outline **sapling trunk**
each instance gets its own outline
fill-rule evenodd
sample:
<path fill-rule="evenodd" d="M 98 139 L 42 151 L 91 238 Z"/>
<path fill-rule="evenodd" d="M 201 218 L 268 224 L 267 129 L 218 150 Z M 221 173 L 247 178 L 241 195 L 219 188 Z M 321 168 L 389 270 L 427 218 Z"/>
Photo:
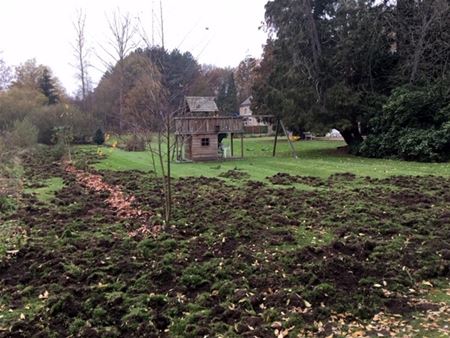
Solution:
<path fill-rule="evenodd" d="M 167 114 L 167 124 L 166 128 L 167 138 L 167 155 L 166 153 L 167 159 L 167 188 L 166 201 L 167 205 L 166 212 L 166 223 L 170 222 L 171 216 L 171 164 L 170 137 L 170 114 Z"/>
<path fill-rule="evenodd" d="M 149 147 L 151 155 L 153 168 L 155 178 L 157 175 L 157 171 L 155 158 L 153 149 L 151 143 L 149 143 Z"/>

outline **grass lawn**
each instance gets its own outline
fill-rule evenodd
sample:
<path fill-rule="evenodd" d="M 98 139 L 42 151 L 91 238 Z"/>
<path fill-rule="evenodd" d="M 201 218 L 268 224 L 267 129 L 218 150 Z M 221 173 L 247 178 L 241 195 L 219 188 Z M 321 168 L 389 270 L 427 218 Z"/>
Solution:
<path fill-rule="evenodd" d="M 55 193 L 62 189 L 64 185 L 63 179 L 59 177 L 53 177 L 48 179 L 47 179 L 42 182 L 40 182 L 39 187 L 33 188 L 29 188 L 25 189 L 25 193 L 34 193 L 39 201 L 44 202 L 49 202 L 55 195 Z"/>
<path fill-rule="evenodd" d="M 202 163 L 173 163 L 173 173 L 174 177 L 191 176 L 202 176 L 214 177 L 225 171 L 236 168 L 244 170 L 250 174 L 252 179 L 262 180 L 279 172 L 283 172 L 295 175 L 327 177 L 335 173 L 350 172 L 362 176 L 369 176 L 377 178 L 382 178 L 395 175 L 433 175 L 450 176 L 450 163 L 426 163 L 408 162 L 396 160 L 369 159 L 344 154 L 336 148 L 345 145 L 341 141 L 302 141 L 294 143 L 298 156 L 297 160 L 292 157 L 287 140 L 283 137 L 279 142 L 277 157 L 272 157 L 273 138 L 266 138 L 249 138 L 244 140 L 245 159 Z M 152 161 L 149 152 L 128 152 L 118 149 L 102 148 L 103 152 L 107 154 L 107 158 L 96 165 L 96 169 L 129 170 L 133 169 L 147 171 L 152 168 Z M 236 140 L 235 145 L 236 152 L 240 152 L 240 141 Z"/>

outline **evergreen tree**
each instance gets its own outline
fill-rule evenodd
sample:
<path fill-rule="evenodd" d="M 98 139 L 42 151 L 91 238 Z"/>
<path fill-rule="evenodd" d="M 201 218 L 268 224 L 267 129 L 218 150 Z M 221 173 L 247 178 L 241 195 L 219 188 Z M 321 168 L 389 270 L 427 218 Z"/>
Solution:
<path fill-rule="evenodd" d="M 264 73 L 256 78 L 253 107 L 258 113 L 268 113 L 280 115 L 291 129 L 305 129 L 323 133 L 333 127 L 339 130 L 348 144 L 356 147 L 363 140 L 359 126 L 365 129 L 372 114 L 380 108 L 384 95 L 389 94 L 392 86 L 388 75 L 394 70 L 397 57 L 390 51 L 392 34 L 388 20 L 393 16 L 393 10 L 383 3 L 379 3 L 373 0 L 366 1 L 320 0 L 276 0 L 266 4 L 266 21 L 270 31 L 275 33 L 265 49 L 265 58 L 258 68 Z"/>
<path fill-rule="evenodd" d="M 59 94 L 53 78 L 50 71 L 46 66 L 43 70 L 42 76 L 39 80 L 39 87 L 41 91 L 48 99 L 48 104 L 50 105 L 58 103 L 60 100 Z"/>
<path fill-rule="evenodd" d="M 222 85 L 219 90 L 217 97 L 217 104 L 220 112 L 224 115 L 231 115 L 236 114 L 239 110 L 239 106 L 237 96 L 237 91 L 233 72 L 230 72 L 229 76 L 223 81 Z"/>
<path fill-rule="evenodd" d="M 450 8 L 448 0 L 395 1 L 357 0 L 274 0 L 266 4 L 266 24 L 271 35 L 265 48 L 264 57 L 258 68 L 253 95 L 253 110 L 259 112 L 280 115 L 291 130 L 300 127 L 318 132 L 324 132 L 332 128 L 338 129 L 351 149 L 357 151 L 363 140 L 362 134 L 370 133 L 370 121 L 379 115 L 385 102 L 395 89 L 408 83 L 423 86 L 449 77 L 448 54 L 450 35 Z"/>
<path fill-rule="evenodd" d="M 96 130 L 93 140 L 97 145 L 100 145 L 104 144 L 105 140 L 105 135 L 102 129 L 101 130 L 100 128 Z"/>

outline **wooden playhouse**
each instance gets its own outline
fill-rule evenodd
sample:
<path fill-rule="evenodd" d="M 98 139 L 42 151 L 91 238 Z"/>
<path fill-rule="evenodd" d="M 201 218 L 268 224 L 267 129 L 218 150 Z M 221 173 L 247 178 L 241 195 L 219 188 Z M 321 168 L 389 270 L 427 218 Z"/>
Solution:
<path fill-rule="evenodd" d="M 186 97 L 183 108 L 180 115 L 175 118 L 175 132 L 177 148 L 176 151 L 177 161 L 205 161 L 218 160 L 224 158 L 235 158 L 234 139 L 237 134 L 241 139 L 241 148 L 240 157 L 244 156 L 243 139 L 244 127 L 242 118 L 238 116 L 220 116 L 214 97 Z M 225 146 L 222 142 L 228 135 L 230 138 L 230 144 Z"/>

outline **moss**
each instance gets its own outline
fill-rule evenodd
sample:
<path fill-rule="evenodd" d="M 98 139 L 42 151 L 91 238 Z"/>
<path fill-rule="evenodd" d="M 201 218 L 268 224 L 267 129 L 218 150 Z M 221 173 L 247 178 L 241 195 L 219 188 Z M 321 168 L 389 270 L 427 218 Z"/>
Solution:
<path fill-rule="evenodd" d="M 148 303 L 150 307 L 155 308 L 160 308 L 165 306 L 168 302 L 168 298 L 166 295 L 160 294 L 151 294 L 148 299 Z"/>
<path fill-rule="evenodd" d="M 81 332 L 82 328 L 86 325 L 86 321 L 80 318 L 76 318 L 70 323 L 69 327 L 69 331 L 71 335 L 76 336 Z"/>
<path fill-rule="evenodd" d="M 104 322 L 107 317 L 107 311 L 100 306 L 97 306 L 92 312 L 92 318 L 96 324 L 97 323 L 100 324 Z"/>
<path fill-rule="evenodd" d="M 123 326 L 124 326 L 129 330 L 137 330 L 140 324 L 143 323 L 149 324 L 151 320 L 151 316 L 147 308 L 141 307 L 132 307 L 126 315 L 122 317 L 121 321 Z"/>
<path fill-rule="evenodd" d="M 216 282 L 211 289 L 213 290 L 217 290 L 220 298 L 224 299 L 229 296 L 234 294 L 235 290 L 237 289 L 237 285 L 233 282 L 229 280 L 224 280 Z"/>
<path fill-rule="evenodd" d="M 14 212 L 18 207 L 17 202 L 14 198 L 7 196 L 0 195 L 0 215 L 8 215 Z"/>
<path fill-rule="evenodd" d="M 174 263 L 177 259 L 177 254 L 172 252 L 168 252 L 170 253 L 165 254 L 162 259 L 162 263 L 166 265 L 170 265 Z"/>
<path fill-rule="evenodd" d="M 209 317 L 211 311 L 194 306 L 190 308 L 190 312 L 181 318 L 175 318 L 169 328 L 171 335 L 175 337 L 196 337 L 209 335 L 211 333 L 208 328 L 201 324 L 205 319 Z"/>
<path fill-rule="evenodd" d="M 26 228 L 20 221 L 16 220 L 1 221 L 0 217 L 0 261 L 5 257 L 10 256 L 11 252 L 15 252 L 19 250 L 27 244 L 29 237 Z"/>
<path fill-rule="evenodd" d="M 181 283 L 187 287 L 190 288 L 195 289 L 200 287 L 209 283 L 209 281 L 207 280 L 201 275 L 194 272 L 184 272 L 181 278 Z"/>
<path fill-rule="evenodd" d="M 269 308 L 265 310 L 264 311 L 262 314 L 264 321 L 270 323 L 280 320 L 281 316 L 281 315 L 280 311 L 274 308 Z"/>
<path fill-rule="evenodd" d="M 113 291 L 115 292 L 110 292 L 105 294 L 105 296 L 107 303 L 113 305 L 117 305 L 122 303 L 126 297 L 126 294 L 123 292 L 117 291 Z"/>
<path fill-rule="evenodd" d="M 75 278 L 79 278 L 83 273 L 83 270 L 78 266 L 72 263 L 66 263 L 68 264 L 64 264 L 64 270 L 71 276 Z"/>
<path fill-rule="evenodd" d="M 156 249 L 157 249 L 158 245 L 157 241 L 153 239 L 149 238 L 145 239 L 140 242 L 139 243 L 137 247 L 140 253 L 146 258 L 150 258 Z"/>
<path fill-rule="evenodd" d="M 166 250 L 171 251 L 176 249 L 178 245 L 178 242 L 174 239 L 169 238 L 169 239 L 164 240 L 160 242 L 160 246 Z"/>

